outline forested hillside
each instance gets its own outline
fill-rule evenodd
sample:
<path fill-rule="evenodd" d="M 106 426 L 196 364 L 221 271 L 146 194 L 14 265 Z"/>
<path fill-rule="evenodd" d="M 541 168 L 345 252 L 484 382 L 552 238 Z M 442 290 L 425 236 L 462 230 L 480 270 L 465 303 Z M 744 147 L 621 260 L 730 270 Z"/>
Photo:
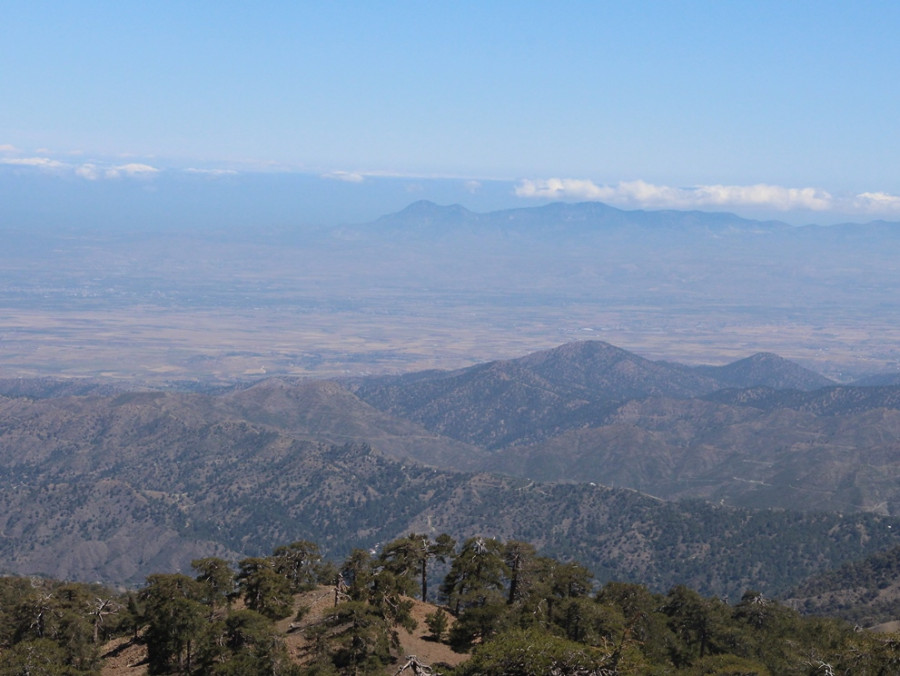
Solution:
<path fill-rule="evenodd" d="M 384 412 L 414 420 L 432 432 L 491 452 L 479 468 L 544 481 L 592 481 L 604 485 L 628 487 L 666 499 L 697 498 L 755 508 L 776 507 L 797 510 L 900 512 L 900 386 L 842 386 L 774 355 L 758 354 L 724 366 L 694 367 L 649 360 L 599 341 L 584 341 L 510 360 L 496 361 L 461 370 L 359 379 L 348 384 L 359 397 Z"/>
<path fill-rule="evenodd" d="M 814 573 L 895 544 L 900 520 L 869 514 L 806 514 L 776 510 L 754 511 L 700 502 L 664 502 L 630 490 L 580 484 L 539 483 L 494 475 L 453 472 L 388 458 L 363 444 L 338 445 L 302 440 L 275 428 L 227 415 L 216 400 L 202 395 L 143 393 L 104 398 L 78 397 L 36 401 L 6 400 L 7 419 L 18 421 L 2 430 L 6 489 L 0 496 L 0 524 L 6 537 L 0 543 L 0 552 L 5 570 L 56 577 L 133 584 L 155 569 L 186 570 L 191 559 L 207 556 L 239 557 L 261 553 L 293 537 L 318 541 L 329 558 L 343 557 L 354 547 L 370 548 L 410 531 L 447 531 L 461 538 L 479 535 L 530 540 L 549 554 L 583 560 L 602 579 L 642 580 L 658 591 L 681 582 L 706 592 L 733 597 L 749 586 L 775 595 Z"/>
<path fill-rule="evenodd" d="M 678 584 L 662 594 L 635 583 L 614 582 L 598 585 L 587 567 L 538 555 L 532 543 L 477 537 L 458 543 L 450 536 L 409 533 L 372 552 L 356 549 L 337 565 L 323 560 L 316 544 L 305 540 L 279 546 L 269 555 L 245 558 L 233 564 L 216 556 L 193 560 L 191 574 L 155 572 L 136 590 L 119 594 L 98 586 L 19 578 L 0 578 L 0 674 L 115 676 L 150 674 L 273 676 L 371 675 L 518 676 L 583 676 L 727 674 L 797 676 L 838 672 L 863 676 L 894 673 L 900 664 L 900 636 L 871 633 L 835 619 L 806 618 L 757 591 L 747 590 L 731 604 Z"/>
<path fill-rule="evenodd" d="M 896 547 L 843 565 L 838 568 L 815 575 L 788 593 L 788 604 L 806 613 L 840 616 L 863 626 L 870 626 L 882 623 L 897 625 L 900 620 L 900 547 Z"/>
<path fill-rule="evenodd" d="M 136 391 L 51 381 L 0 381 L 0 532 L 0 571 L 133 585 L 153 570 L 187 571 L 190 560 L 208 556 L 235 558 L 260 554 L 285 541 L 315 539 L 329 559 L 340 559 L 355 547 L 370 549 L 410 531 L 529 540 L 548 555 L 581 560 L 602 580 L 640 581 L 659 593 L 678 583 L 734 600 L 749 586 L 769 595 L 781 594 L 811 575 L 896 546 L 900 523 L 894 517 L 900 413 L 896 387 L 828 387 L 806 391 L 773 389 L 758 382 L 818 385 L 816 378 L 787 361 L 764 355 L 730 367 L 698 369 L 647 360 L 604 343 L 591 341 L 453 372 L 431 372 L 339 382 L 274 379 L 212 392 Z M 709 501 L 658 499 L 705 496 Z"/>

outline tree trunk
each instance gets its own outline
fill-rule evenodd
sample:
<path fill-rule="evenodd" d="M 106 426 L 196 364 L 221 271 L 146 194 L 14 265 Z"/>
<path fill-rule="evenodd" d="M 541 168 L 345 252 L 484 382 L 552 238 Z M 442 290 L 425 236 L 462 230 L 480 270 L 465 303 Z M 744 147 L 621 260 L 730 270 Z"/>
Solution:
<path fill-rule="evenodd" d="M 423 556 L 421 563 L 421 575 L 422 601 L 425 602 L 427 601 L 427 558 Z"/>

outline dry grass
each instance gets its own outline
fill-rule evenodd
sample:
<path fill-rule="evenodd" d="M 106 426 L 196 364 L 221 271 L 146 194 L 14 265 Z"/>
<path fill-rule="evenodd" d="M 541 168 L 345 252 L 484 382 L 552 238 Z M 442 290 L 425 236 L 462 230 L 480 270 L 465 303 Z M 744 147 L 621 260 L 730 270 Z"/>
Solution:
<path fill-rule="evenodd" d="M 147 651 L 143 644 L 135 643 L 129 638 L 118 638 L 109 642 L 104 646 L 101 676 L 143 676 L 147 674 Z"/>

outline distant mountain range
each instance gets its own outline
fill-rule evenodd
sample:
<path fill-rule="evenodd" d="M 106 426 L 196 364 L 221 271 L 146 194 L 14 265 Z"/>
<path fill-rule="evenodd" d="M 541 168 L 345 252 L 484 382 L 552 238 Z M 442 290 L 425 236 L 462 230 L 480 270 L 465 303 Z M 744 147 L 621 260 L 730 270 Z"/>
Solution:
<path fill-rule="evenodd" d="M 473 212 L 458 204 L 442 205 L 426 200 L 420 200 L 395 213 L 385 215 L 368 224 L 338 226 L 331 231 L 339 236 L 378 237 L 393 234 L 431 236 L 454 234 L 526 233 L 548 240 L 564 235 L 608 234 L 630 230 L 647 230 L 661 236 L 672 234 L 680 236 L 701 234 L 712 237 L 748 235 L 777 237 L 782 241 L 789 237 L 844 244 L 870 237 L 897 239 L 900 234 L 900 223 L 880 221 L 822 226 L 815 225 L 793 226 L 780 221 L 747 219 L 728 212 L 665 210 L 622 210 L 597 201 L 574 203 L 556 202 L 542 206 L 517 208 L 486 212 Z"/>
<path fill-rule="evenodd" d="M 185 569 L 191 558 L 208 555 L 234 557 L 266 552 L 279 543 L 304 538 L 316 540 L 332 556 L 343 556 L 352 547 L 372 547 L 410 531 L 449 532 L 458 538 L 476 534 L 529 540 L 555 556 L 579 558 L 603 579 L 628 579 L 662 589 L 682 581 L 708 593 L 739 595 L 747 586 L 779 594 L 814 573 L 897 544 L 900 497 L 900 388 L 839 386 L 776 355 L 758 355 L 721 367 L 691 367 L 647 359 L 599 341 L 588 341 L 463 369 L 333 381 L 274 379 L 212 393 L 126 392 L 45 380 L 0 380 L 0 570 L 112 582 L 137 582 L 150 571 Z"/>
<path fill-rule="evenodd" d="M 767 233 L 787 230 L 792 226 L 776 221 L 759 221 L 741 218 L 731 213 L 665 210 L 657 211 L 623 210 L 598 202 L 566 203 L 559 202 L 541 206 L 477 213 L 457 204 L 444 206 L 422 199 L 396 213 L 383 216 L 371 223 L 359 226 L 341 226 L 334 231 L 345 237 L 381 237 L 395 235 L 441 238 L 450 235 L 525 234 L 545 240 L 556 240 L 562 235 L 610 234 L 623 229 L 652 229 L 659 235 L 703 232 L 712 235 L 727 233 Z"/>

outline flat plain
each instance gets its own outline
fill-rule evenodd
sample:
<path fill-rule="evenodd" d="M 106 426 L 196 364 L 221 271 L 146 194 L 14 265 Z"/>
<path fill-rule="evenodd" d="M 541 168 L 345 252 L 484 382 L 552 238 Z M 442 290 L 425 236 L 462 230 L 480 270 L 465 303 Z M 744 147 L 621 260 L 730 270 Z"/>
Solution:
<path fill-rule="evenodd" d="M 582 338 L 603 340 L 651 358 L 720 365 L 761 351 L 774 352 L 840 381 L 875 372 L 896 372 L 900 363 L 900 284 L 898 227 L 864 226 L 758 234 L 649 229 L 535 236 L 534 231 L 473 229 L 432 233 L 386 228 L 382 220 L 373 225 L 333 231 L 241 230 L 7 233 L 6 246 L 0 254 L 0 374 L 4 376 L 108 377 L 159 385 L 180 382 L 217 383 L 277 374 L 323 377 L 461 367 L 496 358 L 509 358 Z"/>

